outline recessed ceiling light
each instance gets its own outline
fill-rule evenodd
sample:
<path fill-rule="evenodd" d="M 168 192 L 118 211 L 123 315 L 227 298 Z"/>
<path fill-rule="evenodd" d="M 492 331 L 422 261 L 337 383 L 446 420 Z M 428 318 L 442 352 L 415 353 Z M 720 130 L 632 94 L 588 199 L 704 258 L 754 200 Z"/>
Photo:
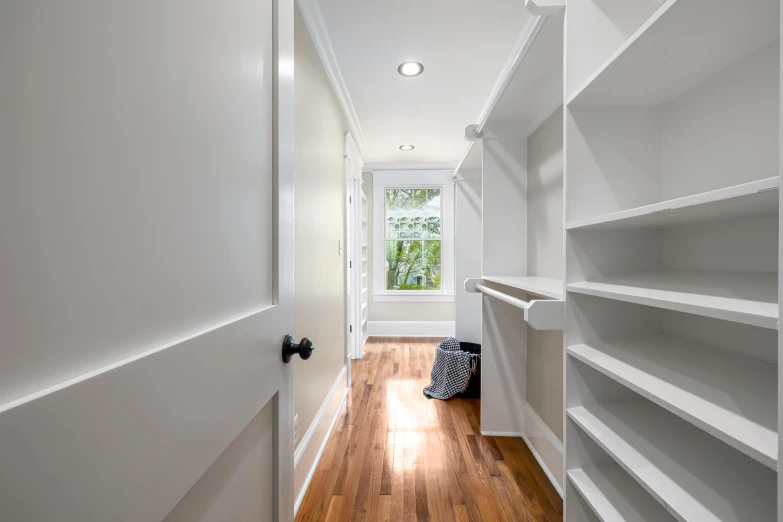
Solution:
<path fill-rule="evenodd" d="M 399 148 L 400 150 L 405 151 L 409 151 L 414 150 L 415 147 L 412 145 L 401 145 Z"/>
<path fill-rule="evenodd" d="M 400 75 L 407 77 L 412 77 L 420 75 L 423 71 L 424 68 L 422 64 L 418 62 L 405 62 L 398 67 L 398 71 Z"/>

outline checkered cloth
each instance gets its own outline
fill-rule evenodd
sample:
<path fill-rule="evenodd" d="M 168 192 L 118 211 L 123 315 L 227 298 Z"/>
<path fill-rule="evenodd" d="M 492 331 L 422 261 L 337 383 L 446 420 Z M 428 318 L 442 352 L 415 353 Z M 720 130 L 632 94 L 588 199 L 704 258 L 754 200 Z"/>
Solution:
<path fill-rule="evenodd" d="M 440 342 L 438 346 L 435 360 L 431 373 L 431 384 L 423 389 L 423 393 L 430 398 L 447 399 L 466 390 L 471 375 L 477 370 L 477 358 L 480 358 L 480 354 L 474 354 L 460 350 L 459 342 L 455 338 L 451 337 Z"/>

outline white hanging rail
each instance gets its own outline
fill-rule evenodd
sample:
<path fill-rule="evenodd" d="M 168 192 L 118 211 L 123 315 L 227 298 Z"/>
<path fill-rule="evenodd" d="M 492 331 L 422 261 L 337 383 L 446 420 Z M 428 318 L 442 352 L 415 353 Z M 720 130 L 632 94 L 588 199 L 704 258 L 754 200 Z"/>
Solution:
<path fill-rule="evenodd" d="M 471 142 L 466 150 L 451 179 L 457 180 L 457 175 L 466 159 L 469 155 L 474 142 L 481 137 L 481 133 L 496 108 L 511 84 L 518 70 L 524 61 L 544 25 L 547 15 L 535 15 L 530 17 L 514 46 L 510 55 L 500 74 L 480 115 L 477 124 L 468 126 L 466 130 L 466 138 Z"/>
<path fill-rule="evenodd" d="M 524 319 L 532 327 L 538 330 L 563 330 L 565 322 L 565 302 L 561 300 L 550 299 L 525 301 L 485 286 L 483 279 L 467 279 L 464 284 L 465 290 L 470 293 L 481 293 L 500 300 L 524 311 Z"/>

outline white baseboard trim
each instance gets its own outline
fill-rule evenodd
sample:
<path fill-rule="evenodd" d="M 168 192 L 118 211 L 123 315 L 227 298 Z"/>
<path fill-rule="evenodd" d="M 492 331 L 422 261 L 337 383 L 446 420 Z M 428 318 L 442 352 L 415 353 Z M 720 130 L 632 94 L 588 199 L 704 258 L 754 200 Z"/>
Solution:
<path fill-rule="evenodd" d="M 447 337 L 455 335 L 455 321 L 368 321 L 367 326 L 367 330 L 368 336 L 383 337 Z"/>
<path fill-rule="evenodd" d="M 514 437 L 521 438 L 524 434 L 521 432 L 509 432 L 493 431 L 481 430 L 481 435 L 489 437 Z"/>
<path fill-rule="evenodd" d="M 515 437 L 522 438 L 549 480 L 560 496 L 563 497 L 563 478 L 564 448 L 562 443 L 529 404 L 525 402 L 521 412 L 521 420 L 522 432 L 481 430 L 482 435 L 497 437 Z"/>
<path fill-rule="evenodd" d="M 301 505 L 310 482 L 317 468 L 318 464 L 327 442 L 342 409 L 347 396 L 348 391 L 346 378 L 347 366 L 344 366 L 341 370 L 315 417 L 294 453 L 294 479 L 295 515 Z"/>
<path fill-rule="evenodd" d="M 525 432 L 522 437 L 536 460 L 560 496 L 564 496 L 563 489 L 564 449 L 563 444 L 527 402 L 523 405 L 524 420 L 523 424 Z"/>

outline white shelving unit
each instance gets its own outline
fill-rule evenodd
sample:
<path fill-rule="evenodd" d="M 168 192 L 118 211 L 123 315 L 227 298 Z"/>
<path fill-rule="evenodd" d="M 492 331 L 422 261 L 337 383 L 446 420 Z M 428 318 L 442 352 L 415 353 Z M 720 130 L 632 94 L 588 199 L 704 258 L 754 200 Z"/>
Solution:
<path fill-rule="evenodd" d="M 569 292 L 609 298 L 627 302 L 646 305 L 767 328 L 777 329 L 778 315 L 777 290 L 777 273 L 695 271 L 691 272 L 662 271 L 658 272 L 636 274 L 569 284 L 567 288 Z"/>
<path fill-rule="evenodd" d="M 565 520 L 778 521 L 779 388 L 778 381 L 780 149 L 780 1 L 678 0 L 629 2 L 569 0 L 565 61 L 565 224 L 566 236 L 565 414 L 566 476 Z"/>
<path fill-rule="evenodd" d="M 368 275 L 369 265 L 368 260 L 369 256 L 368 241 L 368 206 L 367 197 L 363 190 L 361 190 L 361 215 L 361 272 L 360 288 L 361 298 L 361 311 L 360 322 L 361 326 L 360 330 L 362 338 L 362 345 L 367 339 L 367 325 L 369 308 L 369 279 Z"/>
<path fill-rule="evenodd" d="M 676 520 L 641 487 L 636 482 L 628 480 L 627 475 L 618 465 L 609 462 L 599 466 L 573 469 L 568 472 L 568 478 L 571 483 L 597 516 L 601 522 L 660 522 Z"/>
<path fill-rule="evenodd" d="M 559 492 L 564 485 L 562 445 L 538 434 L 545 430 L 562 440 L 562 411 L 549 405 L 562 389 L 563 330 L 565 322 L 563 228 L 563 59 L 565 3 L 548 0 L 544 8 L 536 3 L 476 125 L 467 128 L 466 135 L 472 141 L 455 171 L 457 275 L 464 288 L 457 291 L 457 334 L 478 335 L 482 346 L 482 401 L 493 406 L 481 409 L 481 432 L 527 437 L 526 441 Z M 461 318 L 468 315 L 481 321 L 470 328 L 463 328 Z M 529 409 L 537 413 L 539 426 L 529 419 Z"/>
<path fill-rule="evenodd" d="M 724 444 L 650 403 L 642 401 L 624 401 L 618 402 L 580 406 L 567 409 L 568 417 L 611 457 L 634 479 L 678 520 L 712 522 L 723 521 L 754 522 L 775 520 L 775 505 L 760 500 L 775 496 L 776 473 L 738 453 L 725 450 Z"/>
<path fill-rule="evenodd" d="M 779 209 L 779 177 L 774 177 L 715 190 L 650 205 L 586 219 L 567 224 L 567 230 L 588 229 L 617 230 L 643 228 L 658 228 L 706 222 L 771 217 L 777 217 Z"/>
<path fill-rule="evenodd" d="M 666 0 L 661 6 L 579 89 L 568 96 L 569 106 L 629 106 L 660 105 L 671 100 L 708 79 L 731 64 L 746 56 L 778 36 L 779 15 L 775 3 L 763 0 L 724 1 L 697 0 Z"/>
<path fill-rule="evenodd" d="M 659 334 L 646 338 L 568 346 L 568 354 L 704 430 L 770 468 L 776 469 L 778 456 L 777 430 L 776 365 L 721 348 L 666 334 Z"/>

